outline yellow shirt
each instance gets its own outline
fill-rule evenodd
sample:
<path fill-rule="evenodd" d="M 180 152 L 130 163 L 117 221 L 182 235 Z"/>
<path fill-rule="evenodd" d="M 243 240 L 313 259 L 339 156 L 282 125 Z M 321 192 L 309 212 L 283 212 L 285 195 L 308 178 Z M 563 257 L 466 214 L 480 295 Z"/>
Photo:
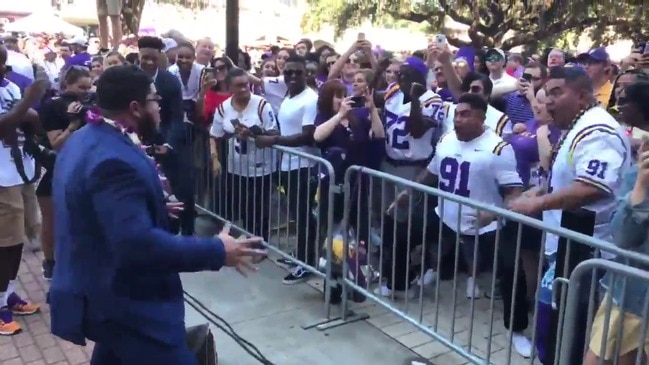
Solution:
<path fill-rule="evenodd" d="M 595 91 L 595 96 L 601 107 L 607 108 L 609 103 L 613 88 L 613 84 L 609 81 L 608 81 L 603 85 L 599 88 L 599 89 Z"/>

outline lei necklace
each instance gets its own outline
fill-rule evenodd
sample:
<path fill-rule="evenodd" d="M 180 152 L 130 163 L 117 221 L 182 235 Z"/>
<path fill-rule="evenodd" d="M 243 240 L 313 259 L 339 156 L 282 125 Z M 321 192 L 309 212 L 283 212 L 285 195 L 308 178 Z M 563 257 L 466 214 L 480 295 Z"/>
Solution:
<path fill-rule="evenodd" d="M 596 103 L 595 104 L 591 104 L 585 108 L 579 111 L 575 117 L 570 123 L 565 133 L 563 133 L 558 142 L 553 146 L 552 150 L 550 168 L 553 166 L 558 155 L 558 153 L 566 139 L 568 135 L 572 130 L 579 120 L 585 113 L 594 108 L 598 107 Z M 569 159 L 572 160 L 572 156 L 570 156 Z"/>
<path fill-rule="evenodd" d="M 140 138 L 132 127 L 126 127 L 123 123 L 106 118 L 100 115 L 97 110 L 89 110 L 86 115 L 86 119 L 89 124 L 97 125 L 104 123 L 113 127 L 119 131 L 130 140 L 133 144 L 141 149 L 145 156 L 151 160 L 156 170 L 162 186 L 164 196 L 166 200 L 174 202 L 178 201 L 175 196 L 171 193 L 171 189 L 168 180 L 158 162 L 151 156 L 145 153 L 148 146 L 143 145 Z"/>

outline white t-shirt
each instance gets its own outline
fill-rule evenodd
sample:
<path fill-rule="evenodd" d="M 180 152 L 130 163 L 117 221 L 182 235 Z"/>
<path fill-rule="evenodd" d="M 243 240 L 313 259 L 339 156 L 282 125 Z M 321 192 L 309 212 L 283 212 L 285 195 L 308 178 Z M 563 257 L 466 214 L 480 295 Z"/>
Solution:
<path fill-rule="evenodd" d="M 621 187 L 622 177 L 632 163 L 631 148 L 624 130 L 614 118 L 604 108 L 592 108 L 584 114 L 569 132 L 560 147 L 550 173 L 549 184 L 551 191 L 557 191 L 569 187 L 575 180 L 598 188 L 607 193 L 607 197 L 582 207 L 595 213 L 594 237 L 606 240 L 611 240 L 610 221 L 616 205 L 616 197 Z M 543 222 L 551 226 L 560 226 L 562 217 L 562 210 L 552 210 L 543 212 Z M 548 255 L 556 252 L 558 247 L 558 236 L 547 233 L 545 244 L 545 251 Z"/>
<path fill-rule="evenodd" d="M 411 108 L 410 102 L 404 104 L 404 95 L 398 86 L 394 85 L 389 88 L 385 95 L 385 103 L 384 108 L 385 112 L 386 152 L 387 156 L 391 159 L 401 161 L 417 161 L 426 160 L 431 157 L 433 150 L 433 144 L 434 128 L 429 129 L 421 138 L 414 138 L 406 130 L 406 122 L 410 116 Z M 422 115 L 433 119 L 440 123 L 444 120 L 444 112 L 443 103 L 439 95 L 431 90 L 427 90 L 419 99 L 422 109 Z"/>
<path fill-rule="evenodd" d="M 318 94 L 307 86 L 301 93 L 292 97 L 286 97 L 279 108 L 278 117 L 278 122 L 281 136 L 289 136 L 301 133 L 303 126 L 313 126 L 317 112 L 317 106 Z M 304 158 L 287 154 L 282 154 L 281 165 L 281 171 L 290 171 L 306 167 L 310 167 L 314 165 L 314 161 Z M 294 148 L 302 152 L 318 156 L 320 151 L 317 148 L 308 146 L 303 146 Z"/>
<path fill-rule="evenodd" d="M 205 66 L 194 62 L 188 78 L 187 85 L 183 84 L 178 65 L 176 64 L 172 65 L 167 69 L 170 73 L 177 77 L 181 85 L 182 93 L 183 100 L 197 100 L 201 85 L 201 81 L 200 77 L 202 71 Z"/>
<path fill-rule="evenodd" d="M 221 138 L 228 134 L 235 134 L 235 128 L 230 120 L 237 119 L 246 127 L 257 125 L 266 131 L 277 130 L 276 116 L 268 102 L 262 96 L 251 95 L 251 99 L 245 109 L 241 112 L 236 111 L 232 106 L 232 96 L 224 101 L 216 110 L 210 132 L 213 137 Z M 257 148 L 252 141 L 242 140 L 235 136 L 228 140 L 229 151 L 227 171 L 232 174 L 249 177 L 256 176 L 264 176 L 274 172 L 276 164 L 276 154 L 274 150 L 269 148 Z"/>
<path fill-rule="evenodd" d="M 6 65 L 11 67 L 13 72 L 23 75 L 31 80 L 35 79 L 34 69 L 32 63 L 29 58 L 21 53 L 15 52 L 16 51 L 7 50 L 7 58 Z"/>
<path fill-rule="evenodd" d="M 497 87 L 511 87 L 515 85 L 516 85 L 517 79 L 503 71 L 502 75 L 499 79 L 495 79 L 490 75 L 489 77 L 492 82 L 494 88 Z"/>
<path fill-rule="evenodd" d="M 488 107 L 486 114 L 485 125 L 492 129 L 495 133 L 504 138 L 512 133 L 513 126 L 508 116 L 490 105 Z M 447 133 L 454 130 L 454 126 L 453 121 L 457 105 L 446 101 L 443 106 L 447 109 L 445 113 L 446 117 L 443 122 L 443 132 Z"/>
<path fill-rule="evenodd" d="M 428 166 L 428 170 L 438 177 L 440 190 L 499 207 L 504 207 L 504 202 L 499 190 L 500 187 L 523 186 L 521 179 L 518 173 L 514 151 L 511 145 L 505 142 L 489 128 L 485 128 L 484 134 L 468 142 L 458 140 L 454 131 L 443 136 L 438 143 L 435 155 Z M 460 204 L 446 199 L 443 204 L 443 215 L 440 211 L 441 203 L 435 209 L 437 214 L 447 226 L 457 232 L 458 218 L 461 214 L 460 223 L 460 234 L 475 234 L 476 209 L 466 206 L 460 208 Z M 497 221 L 479 229 L 479 234 L 497 230 Z"/>
<path fill-rule="evenodd" d="M 11 154 L 11 147 L 0 139 L 0 186 L 4 187 L 8 187 L 25 184 L 18 171 Z M 19 87 L 15 84 L 5 79 L 0 81 L 0 114 L 3 114 L 10 110 L 21 98 L 21 93 Z M 32 156 L 22 152 L 25 141 L 24 134 L 18 129 L 18 146 L 22 153 L 24 170 L 25 174 L 28 179 L 33 179 L 35 172 L 35 162 Z"/>
<path fill-rule="evenodd" d="M 264 96 L 273 108 L 273 110 L 277 113 L 282 103 L 287 96 L 288 98 L 288 88 L 284 80 L 284 76 L 278 77 L 266 77 L 262 78 L 264 92 Z"/>

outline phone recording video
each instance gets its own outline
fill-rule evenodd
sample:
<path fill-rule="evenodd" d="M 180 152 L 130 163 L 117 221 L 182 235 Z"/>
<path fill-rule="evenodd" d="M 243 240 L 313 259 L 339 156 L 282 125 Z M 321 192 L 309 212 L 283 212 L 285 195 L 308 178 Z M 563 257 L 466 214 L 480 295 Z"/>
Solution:
<path fill-rule="evenodd" d="M 521 78 L 529 83 L 530 82 L 532 81 L 532 75 L 528 73 L 524 73 Z"/>
<path fill-rule="evenodd" d="M 363 96 L 355 96 L 351 98 L 351 104 L 352 108 L 356 109 L 363 108 L 365 105 L 365 97 Z"/>

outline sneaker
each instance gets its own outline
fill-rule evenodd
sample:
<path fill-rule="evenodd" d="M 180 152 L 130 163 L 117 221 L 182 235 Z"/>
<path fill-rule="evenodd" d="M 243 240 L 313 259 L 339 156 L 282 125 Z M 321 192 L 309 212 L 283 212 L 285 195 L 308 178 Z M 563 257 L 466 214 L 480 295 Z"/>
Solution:
<path fill-rule="evenodd" d="M 532 348 L 532 344 L 530 340 L 526 336 L 521 333 L 513 333 L 512 337 L 512 341 L 515 349 L 517 353 L 519 353 L 522 357 L 527 358 L 531 358 Z"/>
<path fill-rule="evenodd" d="M 475 283 L 475 279 L 472 277 L 468 277 L 467 280 L 466 296 L 470 299 L 477 299 L 481 297 L 481 292 L 479 287 L 477 283 Z"/>
<path fill-rule="evenodd" d="M 500 288 L 500 283 L 498 280 L 495 285 L 493 296 L 492 297 L 491 290 L 491 288 L 485 292 L 485 297 L 489 299 L 490 299 L 493 297 L 494 300 L 501 300 L 502 298 L 502 294 Z"/>
<path fill-rule="evenodd" d="M 437 279 L 437 274 L 434 270 L 430 269 L 429 269 L 424 273 L 423 280 L 423 284 L 421 278 L 418 277 L 416 281 L 417 285 L 421 286 L 425 286 L 433 284 Z"/>
<path fill-rule="evenodd" d="M 7 299 L 7 305 L 9 309 L 15 315 L 30 315 L 36 313 L 40 310 L 40 306 L 26 302 L 15 293 L 12 293 Z"/>
<path fill-rule="evenodd" d="M 399 300 L 406 298 L 406 291 L 401 291 L 389 289 L 387 285 L 383 284 L 378 287 L 373 291 L 375 295 L 384 297 L 393 298 Z M 407 299 L 414 299 L 417 294 L 417 289 L 410 288 L 407 292 Z"/>
<path fill-rule="evenodd" d="M 0 308 L 0 335 L 7 336 L 13 335 L 18 333 L 21 331 L 21 327 L 17 322 L 13 320 L 12 312 L 6 307 L 2 307 L 4 308 Z"/>
<path fill-rule="evenodd" d="M 283 284 L 287 285 L 291 285 L 301 283 L 309 279 L 313 274 L 308 271 L 301 266 L 296 266 L 283 280 Z"/>
<path fill-rule="evenodd" d="M 53 279 L 52 278 L 53 273 L 54 265 L 55 264 L 53 260 L 43 260 L 42 265 L 42 270 L 44 279 L 49 280 Z"/>

